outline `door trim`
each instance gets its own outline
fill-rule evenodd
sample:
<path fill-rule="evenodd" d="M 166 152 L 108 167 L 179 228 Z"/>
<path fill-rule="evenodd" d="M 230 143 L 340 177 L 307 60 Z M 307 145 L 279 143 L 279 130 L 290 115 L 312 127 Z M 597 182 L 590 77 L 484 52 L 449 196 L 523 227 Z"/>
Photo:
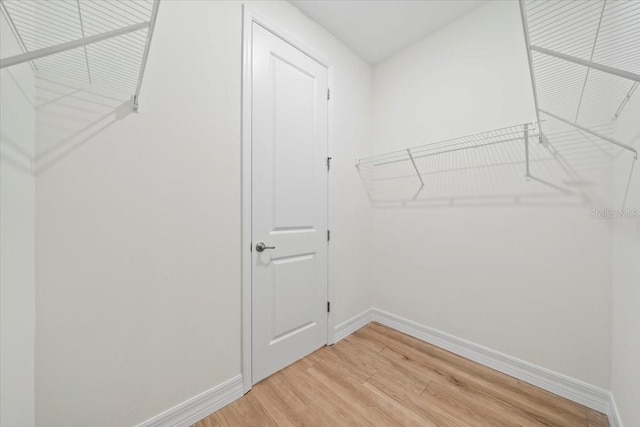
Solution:
<path fill-rule="evenodd" d="M 333 137 L 333 66 L 325 59 L 304 46 L 297 40 L 266 21 L 256 14 L 247 6 L 243 6 L 242 83 L 241 121 L 242 181 L 241 217 L 242 221 L 241 232 L 241 313 L 241 349 L 242 356 L 241 367 L 244 394 L 252 388 L 253 383 L 252 370 L 252 331 L 251 324 L 252 308 L 251 304 L 252 296 L 251 228 L 252 198 L 251 190 L 252 174 L 251 144 L 252 140 L 251 130 L 252 92 L 252 26 L 254 22 L 304 53 L 328 69 L 328 84 L 332 91 L 332 95 L 328 102 L 327 127 L 327 151 L 332 157 Z M 328 173 L 327 206 L 327 221 L 329 230 L 333 222 L 332 207 L 332 174 Z M 327 326 L 327 345 L 333 344 L 335 340 L 334 331 L 334 310 L 328 313 Z M 328 301 L 332 302 L 332 294 L 330 262 L 330 243 L 327 252 L 327 295 Z"/>

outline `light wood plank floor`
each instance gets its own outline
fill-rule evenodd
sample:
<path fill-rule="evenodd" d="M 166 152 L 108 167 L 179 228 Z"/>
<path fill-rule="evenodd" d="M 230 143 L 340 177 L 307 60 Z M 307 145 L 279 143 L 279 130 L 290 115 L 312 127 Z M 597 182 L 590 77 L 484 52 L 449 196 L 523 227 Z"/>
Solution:
<path fill-rule="evenodd" d="M 259 383 L 245 396 L 196 424 L 196 427 L 231 426 L 453 426 L 574 426 L 602 427 L 609 426 L 606 416 L 543 390 L 373 322 L 333 346 L 323 348 Z"/>

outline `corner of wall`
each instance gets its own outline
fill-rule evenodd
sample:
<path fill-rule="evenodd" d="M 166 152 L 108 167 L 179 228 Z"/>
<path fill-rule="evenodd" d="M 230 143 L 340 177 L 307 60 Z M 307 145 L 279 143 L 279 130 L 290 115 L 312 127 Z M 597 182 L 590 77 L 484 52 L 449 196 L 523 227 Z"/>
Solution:
<path fill-rule="evenodd" d="M 33 168 L 35 153 L 35 89 L 34 74 L 29 64 L 24 63 L 0 70 L 0 200 L 0 359 L 0 403 L 1 411 L 0 424 L 30 427 L 35 424 L 35 242 L 35 177 Z M 3 14 L 0 18 L 0 57 L 4 58 L 23 53 Z"/>

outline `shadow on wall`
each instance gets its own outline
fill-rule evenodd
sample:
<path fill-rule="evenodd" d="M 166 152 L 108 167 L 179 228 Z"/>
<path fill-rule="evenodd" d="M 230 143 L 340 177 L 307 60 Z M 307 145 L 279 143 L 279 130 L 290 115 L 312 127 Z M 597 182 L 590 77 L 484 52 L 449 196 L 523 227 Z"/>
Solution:
<path fill-rule="evenodd" d="M 116 95 L 106 92 L 99 92 L 94 89 L 80 89 L 76 86 L 40 76 L 36 80 L 36 110 L 48 113 L 37 115 L 37 131 L 47 134 L 47 138 L 38 138 L 36 154 L 34 164 L 34 171 L 36 175 L 48 169 L 80 147 L 96 135 L 100 133 L 113 124 L 127 117 L 133 112 L 132 105 L 132 99 L 124 95 Z"/>
<path fill-rule="evenodd" d="M 4 120 L 11 120 L 7 117 L 15 117 L 15 115 L 8 114 L 2 111 L 0 115 L 0 155 L 3 164 L 14 168 L 28 175 L 33 175 L 34 171 L 34 166 L 32 148 L 26 141 L 22 141 L 20 135 L 32 134 L 34 123 L 28 118 L 23 115 L 17 120 L 7 124 Z M 2 80 L 2 106 L 0 109 L 15 109 L 21 112 L 24 105 L 30 111 L 35 107 L 28 92 L 23 86 L 26 82 L 21 82 L 14 74 L 11 69 L 3 69 L 2 74 L 3 78 L 8 77 L 6 81 Z"/>
<path fill-rule="evenodd" d="M 468 206 L 582 206 L 617 209 L 624 205 L 624 200 L 614 200 L 611 189 L 611 174 L 614 161 L 620 157 L 629 157 L 629 177 L 635 166 L 633 154 L 574 128 L 543 122 L 544 131 L 542 143 L 536 134 L 529 137 L 529 174 L 527 170 L 525 142 L 522 133 L 514 132 L 515 127 L 501 129 L 500 133 L 515 134 L 513 138 L 495 138 L 494 131 L 413 148 L 411 157 L 403 151 L 372 160 L 366 159 L 358 164 L 358 170 L 373 208 L 426 208 Z M 612 134 L 612 126 L 594 127 L 599 132 L 606 135 Z"/>

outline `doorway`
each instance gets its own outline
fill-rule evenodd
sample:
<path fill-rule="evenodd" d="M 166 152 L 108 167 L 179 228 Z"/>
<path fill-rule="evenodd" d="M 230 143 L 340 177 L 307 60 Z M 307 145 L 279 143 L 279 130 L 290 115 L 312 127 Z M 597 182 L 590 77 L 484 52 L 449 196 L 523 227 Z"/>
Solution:
<path fill-rule="evenodd" d="M 245 389 L 321 347 L 329 342 L 328 247 L 328 210 L 329 68 L 251 15 L 245 18 L 245 71 L 243 109 L 244 130 L 243 141 L 244 160 L 243 183 L 243 236 L 249 237 L 249 247 L 243 249 L 243 371 Z M 247 326 L 251 334 L 247 338 Z"/>

